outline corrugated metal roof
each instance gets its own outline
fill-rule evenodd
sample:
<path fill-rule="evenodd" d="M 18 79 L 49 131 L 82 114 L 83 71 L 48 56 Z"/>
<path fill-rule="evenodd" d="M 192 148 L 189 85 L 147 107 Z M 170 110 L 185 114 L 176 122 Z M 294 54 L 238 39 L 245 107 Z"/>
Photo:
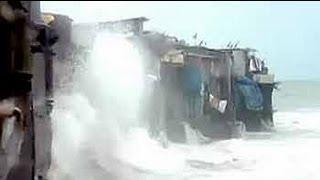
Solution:
<path fill-rule="evenodd" d="M 224 55 L 224 52 L 218 50 L 207 48 L 208 47 L 193 46 L 177 45 L 175 49 L 182 50 L 186 53 L 193 56 L 197 56 L 209 58 L 220 57 L 218 56 Z"/>
<path fill-rule="evenodd" d="M 120 23 L 124 23 L 132 21 L 137 21 L 144 22 L 150 20 L 144 17 L 135 17 L 137 18 L 122 19 L 113 21 L 99 22 L 99 24 L 109 24 Z"/>

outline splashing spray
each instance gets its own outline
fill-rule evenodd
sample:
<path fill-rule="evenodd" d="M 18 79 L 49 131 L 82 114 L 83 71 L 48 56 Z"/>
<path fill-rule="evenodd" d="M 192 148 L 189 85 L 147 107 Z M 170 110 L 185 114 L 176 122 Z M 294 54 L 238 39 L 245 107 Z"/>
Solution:
<path fill-rule="evenodd" d="M 54 161 L 50 173 L 51 180 L 71 179 L 83 180 L 86 179 L 138 179 L 145 178 L 147 170 L 154 169 L 151 171 L 165 171 L 180 168 L 183 163 L 180 161 L 172 161 L 178 157 L 176 154 L 164 150 L 159 143 L 149 138 L 147 130 L 141 127 L 139 112 L 141 111 L 142 104 L 141 98 L 144 92 L 144 77 L 142 59 L 136 47 L 123 36 L 106 32 L 100 32 L 96 36 L 89 61 L 85 63 L 86 68 L 80 74 L 71 85 L 73 88 L 72 94 L 64 94 L 57 92 L 56 105 L 53 111 L 53 129 L 54 133 L 53 146 L 53 153 Z M 167 163 L 171 159 L 171 163 Z"/>

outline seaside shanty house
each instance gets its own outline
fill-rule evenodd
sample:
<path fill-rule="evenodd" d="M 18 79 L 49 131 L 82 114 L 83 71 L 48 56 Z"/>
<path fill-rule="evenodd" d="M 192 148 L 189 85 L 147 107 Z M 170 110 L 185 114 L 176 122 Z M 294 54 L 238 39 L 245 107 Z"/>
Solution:
<path fill-rule="evenodd" d="M 113 33 L 124 34 L 129 41 L 135 45 L 139 51 L 143 60 L 144 70 L 146 80 L 149 84 L 148 88 L 148 93 L 145 93 L 144 102 L 144 110 L 141 116 L 144 121 L 144 125 L 148 127 L 151 135 L 157 137 L 164 133 L 170 141 L 185 142 L 186 138 L 185 129 L 190 127 L 208 137 L 215 138 L 224 138 L 239 137 L 244 129 L 244 123 L 250 130 L 257 126 L 259 130 L 263 130 L 260 126 L 266 127 L 266 123 L 256 123 L 257 116 L 268 119 L 272 122 L 271 89 L 273 83 L 266 82 L 273 76 L 266 74 L 266 68 L 255 56 L 251 56 L 248 49 L 212 49 L 201 46 L 191 46 L 175 37 L 152 31 L 145 31 L 142 24 L 149 19 L 142 17 L 129 19 L 91 24 L 84 24 L 74 25 L 73 32 L 74 40 L 75 44 L 84 45 L 90 50 L 94 37 L 97 32 L 106 31 Z M 256 66 L 256 70 L 251 69 Z"/>
<path fill-rule="evenodd" d="M 233 82 L 233 91 L 235 98 L 236 118 L 241 121 L 244 122 L 248 131 L 267 131 L 271 130 L 274 126 L 273 119 L 272 96 L 273 89 L 276 88 L 277 83 L 274 80 L 274 75 L 268 72 L 268 68 L 265 64 L 255 53 L 257 50 L 247 48 L 247 49 L 236 48 L 234 49 L 221 49 L 220 51 L 226 52 L 232 56 L 233 62 L 232 72 Z"/>

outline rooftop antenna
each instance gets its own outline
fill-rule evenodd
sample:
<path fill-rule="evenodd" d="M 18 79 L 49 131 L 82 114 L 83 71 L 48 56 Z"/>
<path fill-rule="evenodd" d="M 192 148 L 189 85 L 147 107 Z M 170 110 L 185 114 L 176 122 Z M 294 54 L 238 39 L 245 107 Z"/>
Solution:
<path fill-rule="evenodd" d="M 239 43 L 239 42 L 238 40 L 234 47 L 234 48 L 238 48 L 237 47 Z"/>
<path fill-rule="evenodd" d="M 231 46 L 231 41 L 229 41 L 228 45 L 227 43 L 227 48 L 230 48 Z"/>
<path fill-rule="evenodd" d="M 231 43 L 230 48 L 233 49 L 234 47 L 234 43 Z"/>
<path fill-rule="evenodd" d="M 196 44 L 198 33 L 195 33 L 192 38 L 194 39 L 194 43 L 196 46 L 197 42 Z"/>
<path fill-rule="evenodd" d="M 202 44 L 206 43 L 202 40 L 201 41 L 199 44 L 199 46 L 202 46 Z"/>

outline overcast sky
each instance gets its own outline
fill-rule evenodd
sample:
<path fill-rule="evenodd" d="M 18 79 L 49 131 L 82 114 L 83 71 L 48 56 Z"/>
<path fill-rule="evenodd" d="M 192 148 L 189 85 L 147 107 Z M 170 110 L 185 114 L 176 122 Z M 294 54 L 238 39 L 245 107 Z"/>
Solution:
<path fill-rule="evenodd" d="M 73 19 L 74 23 L 81 22 L 105 21 L 131 17 L 144 16 L 150 19 L 146 24 L 145 29 L 155 30 L 173 35 L 192 44 L 192 36 L 198 32 L 198 38 L 206 41 L 208 46 L 214 48 L 225 47 L 228 42 L 233 41 L 233 42 L 240 41 L 239 45 L 242 47 L 251 47 L 259 50 L 261 56 L 267 60 L 267 64 L 276 75 L 277 80 L 296 79 L 320 79 L 320 2 L 168 2 L 117 2 L 103 1 L 99 2 L 73 1 L 42 1 L 41 6 L 42 12 L 52 12 L 67 15 Z"/>

